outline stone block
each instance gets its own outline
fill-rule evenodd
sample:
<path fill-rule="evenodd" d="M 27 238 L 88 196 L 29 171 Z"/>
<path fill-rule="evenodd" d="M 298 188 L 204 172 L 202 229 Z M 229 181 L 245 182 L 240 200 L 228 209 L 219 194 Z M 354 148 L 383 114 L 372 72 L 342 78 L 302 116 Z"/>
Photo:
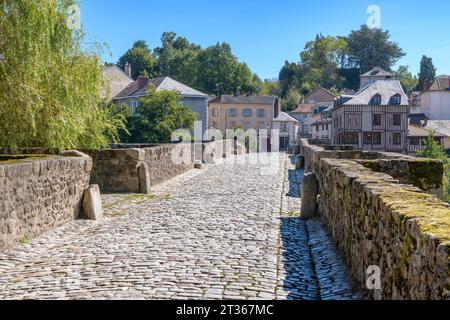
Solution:
<path fill-rule="evenodd" d="M 83 198 L 82 206 L 83 212 L 84 217 L 90 220 L 95 220 L 97 221 L 103 219 L 103 212 L 101 199 L 99 185 L 91 185 L 88 189 L 84 191 Z"/>
<path fill-rule="evenodd" d="M 303 177 L 302 183 L 301 194 L 301 210 L 300 214 L 302 219 L 309 219 L 315 217 L 317 214 L 317 204 L 318 206 L 317 200 L 319 189 L 317 178 L 314 173 L 306 173 Z"/>
<path fill-rule="evenodd" d="M 150 194 L 151 188 L 151 182 L 149 166 L 145 163 L 140 163 L 138 167 L 139 185 L 139 189 L 140 193 L 145 194 Z"/>

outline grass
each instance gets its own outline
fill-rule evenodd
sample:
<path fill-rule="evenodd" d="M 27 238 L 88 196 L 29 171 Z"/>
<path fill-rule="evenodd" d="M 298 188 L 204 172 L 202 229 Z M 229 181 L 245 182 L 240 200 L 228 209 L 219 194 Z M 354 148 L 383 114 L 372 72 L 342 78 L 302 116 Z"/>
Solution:
<path fill-rule="evenodd" d="M 38 154 L 34 154 L 32 155 L 0 155 L 0 164 L 13 164 L 30 161 L 39 160 L 49 157 L 49 155 Z"/>
<path fill-rule="evenodd" d="M 156 196 L 152 194 L 127 194 L 122 196 L 122 198 L 125 200 L 152 200 L 156 198 Z"/>

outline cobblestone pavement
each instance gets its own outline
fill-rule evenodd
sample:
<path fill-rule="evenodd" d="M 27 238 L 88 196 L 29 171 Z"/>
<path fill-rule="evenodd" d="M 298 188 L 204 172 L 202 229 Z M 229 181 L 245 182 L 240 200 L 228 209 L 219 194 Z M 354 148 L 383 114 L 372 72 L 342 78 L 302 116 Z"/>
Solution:
<path fill-rule="evenodd" d="M 103 195 L 105 218 L 102 222 L 78 221 L 65 225 L 13 250 L 0 252 L 0 299 L 273 299 L 338 299 L 355 297 L 330 240 L 318 220 L 303 221 L 294 215 L 300 199 L 291 191 L 298 187 L 298 183 L 288 184 L 296 174 L 282 174 L 293 165 L 283 153 L 273 162 L 280 167 L 279 174 L 272 176 L 261 175 L 262 164 L 211 165 L 202 170 L 191 171 L 153 188 L 153 195 Z"/>

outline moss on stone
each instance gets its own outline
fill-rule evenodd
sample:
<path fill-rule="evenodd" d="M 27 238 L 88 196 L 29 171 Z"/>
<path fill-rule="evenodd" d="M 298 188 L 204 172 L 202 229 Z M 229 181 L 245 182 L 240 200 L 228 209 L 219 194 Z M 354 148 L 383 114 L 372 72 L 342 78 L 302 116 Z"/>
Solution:
<path fill-rule="evenodd" d="M 399 214 L 400 223 L 404 223 L 405 220 L 416 218 L 421 231 L 422 232 L 437 237 L 440 242 L 450 241 L 450 207 L 435 197 L 424 193 L 416 192 L 405 190 L 399 191 L 390 191 L 382 194 L 382 200 L 389 209 L 397 211 Z"/>
<path fill-rule="evenodd" d="M 409 177 L 410 183 L 424 190 L 428 186 L 433 186 L 438 189 L 443 183 L 444 173 L 443 169 L 443 165 L 438 165 L 438 162 L 433 160 L 427 159 L 419 159 L 408 163 L 409 167 Z"/>
<path fill-rule="evenodd" d="M 362 163 L 364 167 L 370 169 L 375 172 L 383 172 L 383 170 L 380 165 L 380 162 L 377 160 L 367 160 Z"/>
<path fill-rule="evenodd" d="M 32 161 L 41 160 L 49 157 L 49 155 L 37 154 L 33 154 L 31 155 L 0 155 L 0 164 L 15 164 L 24 162 L 28 162 Z"/>

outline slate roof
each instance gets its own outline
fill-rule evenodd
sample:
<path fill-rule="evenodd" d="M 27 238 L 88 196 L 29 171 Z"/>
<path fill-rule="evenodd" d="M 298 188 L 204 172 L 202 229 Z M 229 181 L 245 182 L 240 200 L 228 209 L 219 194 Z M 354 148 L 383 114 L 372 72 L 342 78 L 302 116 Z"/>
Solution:
<path fill-rule="evenodd" d="M 355 94 L 353 98 L 342 104 L 345 105 L 370 105 L 371 99 L 377 94 L 381 94 L 381 105 L 391 105 L 391 99 L 395 94 L 400 94 L 401 98 L 401 102 L 400 105 L 409 105 L 409 100 L 407 96 L 404 92 L 402 86 L 398 80 L 379 80 L 366 87 Z"/>
<path fill-rule="evenodd" d="M 138 81 L 135 81 L 129 85 L 116 96 L 115 99 L 121 99 L 121 98 L 145 96 L 147 90 L 151 85 L 155 86 L 157 91 L 166 90 L 174 91 L 178 91 L 182 96 L 203 97 L 207 98 L 208 96 L 201 92 L 179 82 L 169 77 L 161 77 L 159 78 L 149 79 L 148 84 L 144 87 L 139 90 Z"/>
<path fill-rule="evenodd" d="M 265 96 L 243 95 L 235 96 L 229 95 L 221 95 L 223 96 L 218 96 L 209 101 L 210 103 L 214 103 L 237 104 L 268 104 L 273 105 L 278 98 L 277 96 Z"/>
<path fill-rule="evenodd" d="M 450 90 L 450 76 L 439 76 L 434 82 L 430 88 L 430 91 L 445 91 Z"/>
<path fill-rule="evenodd" d="M 279 116 L 272 121 L 275 122 L 292 122 L 301 123 L 298 120 L 292 117 L 286 113 L 284 112 L 280 112 Z"/>
<path fill-rule="evenodd" d="M 390 77 L 388 76 L 394 77 L 395 75 L 396 74 L 386 71 L 379 67 L 374 67 L 373 69 L 361 75 L 361 77 L 379 76 L 383 76 Z"/>

